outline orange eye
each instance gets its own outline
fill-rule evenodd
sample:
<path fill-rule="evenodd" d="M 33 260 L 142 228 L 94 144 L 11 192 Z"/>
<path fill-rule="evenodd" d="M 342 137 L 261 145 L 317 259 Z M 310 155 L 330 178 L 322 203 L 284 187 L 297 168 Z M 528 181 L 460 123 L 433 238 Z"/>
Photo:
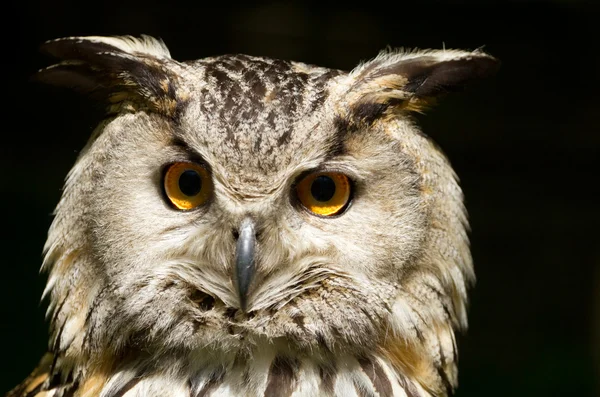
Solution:
<path fill-rule="evenodd" d="M 170 165 L 165 174 L 164 179 L 164 186 L 165 192 L 169 200 L 177 209 L 184 210 L 188 210 L 196 208 L 207 202 L 211 195 L 213 190 L 212 181 L 208 171 L 204 166 L 189 162 L 179 162 Z"/>
<path fill-rule="evenodd" d="M 298 198 L 304 207 L 315 214 L 325 216 L 330 216 L 338 214 L 345 210 L 350 198 L 351 185 L 349 179 L 346 175 L 335 172 L 319 172 L 308 175 L 297 184 L 296 191 Z"/>

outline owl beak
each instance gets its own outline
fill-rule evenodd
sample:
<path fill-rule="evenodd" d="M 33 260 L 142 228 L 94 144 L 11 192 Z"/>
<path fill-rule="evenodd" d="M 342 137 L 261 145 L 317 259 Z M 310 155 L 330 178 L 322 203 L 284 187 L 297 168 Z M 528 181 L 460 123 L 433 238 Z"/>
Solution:
<path fill-rule="evenodd" d="M 255 260 L 256 236 L 254 222 L 249 218 L 245 218 L 240 225 L 238 238 L 236 246 L 235 261 L 235 275 L 239 296 L 241 309 L 246 312 L 247 304 L 247 297 L 249 286 L 254 274 Z"/>

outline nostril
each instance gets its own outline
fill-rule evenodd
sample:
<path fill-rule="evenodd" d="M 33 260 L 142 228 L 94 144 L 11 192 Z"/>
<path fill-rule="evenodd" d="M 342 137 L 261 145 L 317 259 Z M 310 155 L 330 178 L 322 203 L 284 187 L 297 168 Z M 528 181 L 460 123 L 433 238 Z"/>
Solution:
<path fill-rule="evenodd" d="M 235 240 L 238 240 L 239 238 L 239 231 L 236 229 L 232 229 L 232 233 Z"/>

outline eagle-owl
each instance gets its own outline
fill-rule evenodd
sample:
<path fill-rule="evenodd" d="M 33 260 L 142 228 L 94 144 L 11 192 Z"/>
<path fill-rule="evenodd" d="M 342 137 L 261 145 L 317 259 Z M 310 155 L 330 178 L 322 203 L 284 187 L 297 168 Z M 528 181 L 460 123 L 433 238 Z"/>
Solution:
<path fill-rule="evenodd" d="M 97 127 L 69 173 L 48 234 L 42 271 L 48 272 L 49 351 L 29 378 L 7 395 L 12 396 L 187 396 L 448 396 L 457 385 L 457 355 L 455 332 L 466 327 L 467 290 L 474 279 L 467 232 L 468 225 L 461 190 L 449 161 L 415 123 L 414 112 L 424 111 L 439 95 L 494 73 L 500 62 L 482 51 L 437 50 L 385 51 L 348 72 L 301 63 L 244 55 L 226 55 L 185 62 L 173 60 L 163 41 L 147 36 L 65 37 L 44 43 L 43 50 L 61 61 L 35 74 L 38 80 L 91 94 L 108 105 L 106 119 Z"/>

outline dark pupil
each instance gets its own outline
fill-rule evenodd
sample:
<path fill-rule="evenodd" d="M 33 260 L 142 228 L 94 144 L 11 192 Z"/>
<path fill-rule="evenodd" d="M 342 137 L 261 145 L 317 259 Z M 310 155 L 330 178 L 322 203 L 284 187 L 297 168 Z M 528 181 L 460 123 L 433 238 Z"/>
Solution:
<path fill-rule="evenodd" d="M 332 199 L 335 193 L 336 187 L 335 183 L 330 177 L 326 176 L 318 176 L 313 182 L 311 186 L 311 193 L 315 200 L 322 202 L 326 202 Z"/>
<path fill-rule="evenodd" d="M 179 187 L 182 193 L 187 196 L 194 196 L 198 194 L 201 190 L 202 186 L 202 181 L 200 176 L 197 171 L 191 170 L 185 170 L 181 175 L 179 179 Z"/>

